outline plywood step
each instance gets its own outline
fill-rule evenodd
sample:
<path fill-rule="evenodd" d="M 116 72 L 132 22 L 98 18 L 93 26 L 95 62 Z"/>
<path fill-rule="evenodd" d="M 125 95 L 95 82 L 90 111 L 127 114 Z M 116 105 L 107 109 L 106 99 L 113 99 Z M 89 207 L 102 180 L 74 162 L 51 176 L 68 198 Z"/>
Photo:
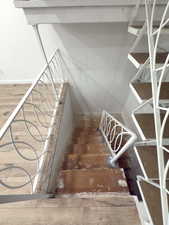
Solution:
<path fill-rule="evenodd" d="M 140 97 L 140 98 L 144 100 L 149 99 L 152 97 L 152 90 L 151 83 L 133 83 L 132 86 L 133 86 Z M 160 95 L 160 99 L 164 100 L 169 99 L 169 82 L 163 82 L 161 88 Z"/>
<path fill-rule="evenodd" d="M 123 170 L 118 168 L 113 169 L 101 168 L 99 169 L 95 169 L 73 170 L 62 170 L 60 173 L 60 177 L 58 182 L 59 184 L 57 189 L 56 190 L 57 193 L 70 193 L 91 192 L 128 192 L 128 189 L 127 184 Z"/>
<path fill-rule="evenodd" d="M 155 134 L 154 119 L 154 115 L 152 114 L 135 114 L 135 117 L 146 138 L 148 139 L 152 139 L 155 138 Z M 164 138 L 168 138 L 169 136 L 169 126 L 166 126 L 164 130 L 164 134 L 163 136 Z M 161 118 L 163 121 L 164 115 L 164 114 L 161 114 Z M 168 117 L 166 124 L 168 124 L 169 123 L 169 119 Z"/>
<path fill-rule="evenodd" d="M 86 169 L 99 168 L 103 167 L 103 168 L 107 167 L 107 162 L 109 154 L 85 154 L 81 155 L 77 154 L 69 154 L 66 158 L 64 163 L 63 165 L 63 169 L 67 170 L 76 169 Z"/>
<path fill-rule="evenodd" d="M 162 217 L 161 202 L 160 193 L 160 189 L 150 184 L 143 180 L 140 180 L 139 182 L 142 194 L 144 198 L 146 203 L 154 225 L 161 225 L 163 224 Z M 168 186 L 168 181 L 167 184 Z"/>
<path fill-rule="evenodd" d="M 136 146 L 137 155 L 141 161 L 144 170 L 143 172 L 148 176 L 146 177 L 153 178 L 159 178 L 158 167 L 157 151 L 156 146 Z M 164 151 L 164 159 L 166 164 L 169 159 L 169 155 L 168 153 Z M 164 146 L 168 149 L 169 149 L 169 146 Z"/>
<path fill-rule="evenodd" d="M 105 151 L 105 145 L 103 144 L 96 143 L 98 144 L 91 143 L 93 144 L 74 144 L 72 147 L 72 153 L 79 154 L 91 154 L 104 153 Z"/>
<path fill-rule="evenodd" d="M 149 56 L 149 53 L 137 52 L 135 53 L 130 53 L 128 56 L 129 60 L 137 67 L 135 68 L 139 68 L 139 66 L 145 63 Z M 162 51 L 161 53 L 157 53 L 156 58 L 156 63 L 159 64 L 163 64 L 165 61 L 167 57 L 168 53 L 168 52 L 163 53 Z"/>
<path fill-rule="evenodd" d="M 139 218 L 138 213 L 136 206 L 135 199 L 131 196 L 118 196 L 114 194 L 108 195 L 105 192 L 104 196 L 100 197 L 96 195 L 92 198 L 88 197 L 76 198 L 78 197 L 60 198 L 43 200 L 22 202 L 17 203 L 7 204 L 0 205 L 0 225 L 11 225 L 11 220 L 13 225 L 21 225 L 25 224 L 25 215 L 29 215 L 29 217 L 26 221 L 26 225 L 30 225 L 35 224 L 42 225 L 46 224 L 51 225 L 68 225 L 66 224 L 75 225 L 73 224 L 80 225 L 85 221 L 85 224 L 89 224 L 96 225 L 100 224 L 105 225 L 109 224 L 114 225 L 124 225 L 128 224 L 133 225 L 141 225 Z"/>

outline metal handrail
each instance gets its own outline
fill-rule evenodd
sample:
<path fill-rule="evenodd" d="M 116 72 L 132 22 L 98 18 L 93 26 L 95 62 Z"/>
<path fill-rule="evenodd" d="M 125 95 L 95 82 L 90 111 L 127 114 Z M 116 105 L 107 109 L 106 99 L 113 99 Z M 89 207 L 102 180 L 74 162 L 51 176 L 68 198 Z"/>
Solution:
<path fill-rule="evenodd" d="M 9 117 L 4 125 L 0 130 L 0 152 L 7 147 L 15 151 L 17 155 L 24 163 L 27 161 L 35 162 L 36 169 L 34 174 L 31 174 L 28 170 L 21 166 L 17 165 L 15 167 L 15 162 L 12 162 L 13 166 L 4 166 L 4 168 L 0 169 L 0 173 L 12 170 L 18 170 L 26 175 L 23 176 L 29 178 L 22 183 L 18 185 L 7 184 L 3 179 L 4 178 L 0 179 L 0 184 L 7 188 L 12 189 L 22 188 L 29 184 L 31 184 L 32 193 L 35 192 L 37 183 L 38 177 L 41 172 L 42 163 L 44 155 L 48 153 L 48 144 L 53 124 L 53 119 L 56 114 L 56 110 L 58 105 L 61 92 L 64 83 L 59 80 L 58 89 L 56 86 L 57 80 L 55 76 L 57 71 L 58 61 L 58 48 L 50 59 L 49 62 L 35 80 L 14 110 Z M 19 140 L 17 140 L 15 130 L 18 124 L 23 133 Z M 34 157 L 29 157 L 24 155 L 23 146 L 27 151 L 31 151 Z M 28 137 L 31 138 L 31 141 L 27 140 L 23 140 L 24 137 Z M 26 111 L 26 107 L 31 108 L 31 111 Z M 30 112 L 33 117 L 29 118 Z M 34 98 L 36 95 L 36 100 L 34 103 Z M 18 146 L 21 145 L 22 149 Z M 20 126 L 21 123 L 24 126 Z M 38 97 L 39 103 L 37 100 Z M 41 149 L 39 154 L 40 147 Z M 53 86 L 55 89 L 54 91 Z"/>
<path fill-rule="evenodd" d="M 133 145 L 137 138 L 136 134 L 134 133 L 115 118 L 112 115 L 105 111 L 103 111 L 99 128 L 105 140 L 112 157 L 112 158 L 111 162 L 114 163 L 121 157 L 123 153 L 127 151 L 129 148 L 129 147 Z"/>

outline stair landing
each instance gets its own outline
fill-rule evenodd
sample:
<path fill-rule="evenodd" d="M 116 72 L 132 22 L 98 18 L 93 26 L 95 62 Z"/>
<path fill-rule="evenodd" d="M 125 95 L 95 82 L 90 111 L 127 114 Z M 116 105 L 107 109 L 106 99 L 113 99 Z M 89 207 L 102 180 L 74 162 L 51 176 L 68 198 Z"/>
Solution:
<path fill-rule="evenodd" d="M 42 225 L 82 225 L 141 225 L 139 219 L 137 210 L 135 205 L 136 203 L 135 198 L 132 196 L 122 195 L 109 193 L 101 194 L 97 193 L 93 193 L 92 195 L 87 194 L 79 195 L 71 195 L 59 196 L 54 199 L 43 200 L 22 202 L 18 203 L 6 204 L 0 205 L 0 225 L 11 225 L 11 220 L 13 225 L 31 225 L 35 224 Z"/>

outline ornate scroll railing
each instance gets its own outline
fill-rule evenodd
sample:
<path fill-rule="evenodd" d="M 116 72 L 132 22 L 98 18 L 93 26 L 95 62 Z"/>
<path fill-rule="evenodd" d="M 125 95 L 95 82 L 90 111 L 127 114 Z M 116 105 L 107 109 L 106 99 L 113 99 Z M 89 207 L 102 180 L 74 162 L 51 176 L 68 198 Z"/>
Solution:
<path fill-rule="evenodd" d="M 136 135 L 117 120 L 111 115 L 105 111 L 103 111 L 102 114 L 100 125 L 99 127 L 102 134 L 105 140 L 112 157 L 111 163 L 115 163 L 121 156 L 124 152 L 128 150 L 131 145 L 136 141 Z"/>
<path fill-rule="evenodd" d="M 158 46 L 161 42 L 162 28 L 169 25 L 169 17 L 168 19 L 169 11 L 169 1 L 165 4 L 165 8 L 159 25 L 155 31 L 153 28 L 154 24 L 153 24 L 156 19 L 156 12 L 158 11 L 157 4 L 156 0 L 149 1 L 145 0 L 146 14 L 147 26 L 148 42 L 149 46 L 150 66 L 151 79 L 152 89 L 153 104 L 154 114 L 154 120 L 156 136 L 157 156 L 157 161 L 159 177 L 159 185 L 155 185 L 160 189 L 160 195 L 161 203 L 156 204 L 161 204 L 162 213 L 163 225 L 167 225 L 169 216 L 168 205 L 168 197 L 169 191 L 166 186 L 167 180 L 167 176 L 169 169 L 169 161 L 166 163 L 164 159 L 164 154 L 169 153 L 169 149 L 166 146 L 164 142 L 165 141 L 164 136 L 165 127 L 169 126 L 168 122 L 169 110 L 167 106 L 161 107 L 160 102 L 160 93 L 162 88 L 162 84 L 166 79 L 166 75 L 168 72 L 167 68 L 169 64 L 169 53 L 163 63 L 159 66 L 156 62 L 158 50 Z M 160 114 L 164 113 L 163 120 Z M 152 182 L 149 178 L 148 181 L 151 185 Z M 157 71 L 159 77 L 157 79 Z M 166 133 L 165 136 L 166 139 Z"/>
<path fill-rule="evenodd" d="M 46 154 L 51 154 L 50 149 L 48 149 L 53 122 L 55 117 L 63 84 L 55 78 L 58 73 L 58 51 L 56 51 L 49 61 L 48 65 L 46 65 L 44 69 L 36 79 L 17 106 L 14 111 L 13 111 L 4 125 L 0 130 L 0 157 L 1 161 L 0 170 L 0 194 L 7 193 L 6 188 L 8 189 L 10 194 L 12 189 L 12 195 L 17 189 L 16 193 L 22 194 L 35 192 L 38 178 L 41 173 L 43 164 L 43 160 Z"/>

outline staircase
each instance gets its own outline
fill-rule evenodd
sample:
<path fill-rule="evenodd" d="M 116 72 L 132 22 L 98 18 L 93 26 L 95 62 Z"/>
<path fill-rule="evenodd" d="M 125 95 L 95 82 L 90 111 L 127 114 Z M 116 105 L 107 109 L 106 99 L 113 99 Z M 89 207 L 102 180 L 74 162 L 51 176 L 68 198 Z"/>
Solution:
<path fill-rule="evenodd" d="M 128 191 L 127 183 L 123 169 L 119 168 L 110 168 L 110 164 L 108 167 L 108 159 L 110 155 L 106 150 L 106 148 L 103 137 L 101 135 L 100 131 L 98 131 L 99 124 L 97 121 L 86 119 L 82 121 L 83 126 L 75 129 L 71 150 L 65 158 L 62 171 L 60 172 L 59 183 L 61 186 L 56 189 L 56 193 L 63 193 L 70 194 L 84 192 L 108 192 L 127 193 Z"/>
<path fill-rule="evenodd" d="M 63 225 L 68 224 L 72 225 L 77 224 L 101 224 L 124 225 L 128 224 L 133 225 L 140 225 L 139 215 L 137 209 L 137 198 L 129 194 L 126 178 L 122 167 L 112 168 L 109 160 L 110 154 L 107 149 L 105 141 L 99 130 L 99 119 L 90 119 L 85 116 L 80 119 L 74 133 L 71 144 L 66 155 L 57 181 L 57 185 L 55 193 L 51 199 L 47 199 L 23 201 L 10 203 L 0 204 L 0 224 L 9 225 L 13 224 L 20 225 L 25 224 L 29 225 L 36 224 Z M 27 89 L 29 85 L 5 85 L 1 87 L 2 92 L 1 99 L 1 115 L 4 116 L 1 122 L 2 127 L 4 122 L 8 118 L 14 108 Z M 1 167 L 13 165 L 24 168 L 32 174 L 36 173 L 36 165 L 32 162 L 27 162 L 20 160 L 15 151 L 11 151 L 10 146 L 7 146 L 4 151 L 0 151 Z M 11 170 L 2 173 L 1 180 L 12 186 L 16 186 L 21 185 L 26 182 L 27 177 L 18 170 Z M 1 185 L 0 188 L 0 200 L 7 195 L 9 196 L 8 200 L 20 194 L 30 194 L 30 185 L 27 185 L 22 188 L 16 189 L 9 189 Z M 24 132 L 23 126 L 17 126 L 14 134 L 17 134 L 17 140 L 23 140 Z M 25 149 L 25 153 L 27 157 L 32 157 L 32 153 Z M 27 108 L 30 118 L 33 118 L 31 108 Z M 6 94 L 6 88 L 12 92 L 8 97 Z M 35 141 L 36 149 L 41 147 Z M 21 152 L 24 153 L 24 148 Z"/>
<path fill-rule="evenodd" d="M 158 4 L 154 1 L 145 1 L 146 19 L 145 23 L 141 26 L 137 24 L 137 19 L 129 26 L 128 30 L 131 34 L 136 36 L 136 40 L 133 45 L 132 50 L 129 54 L 128 58 L 138 70 L 130 84 L 131 89 L 139 104 L 137 108 L 133 110 L 132 117 L 139 134 L 140 134 L 140 140 L 136 143 L 134 148 L 143 174 L 142 176 L 138 176 L 138 184 L 143 200 L 147 212 L 148 218 L 143 221 L 144 224 L 155 225 L 168 225 L 168 215 L 168 163 L 169 157 L 168 153 L 169 145 L 168 147 L 169 130 L 168 121 L 169 123 L 168 114 L 168 101 L 169 97 L 168 92 L 169 87 L 167 66 L 168 62 L 168 49 L 162 51 L 160 47 L 163 43 L 169 33 L 168 20 L 168 11 L 169 3 L 166 3 L 166 7 L 160 18 L 162 20 L 157 23 L 155 14 L 158 9 Z M 135 49 L 145 35 L 148 37 L 147 50 L 146 52 L 138 52 Z"/>

